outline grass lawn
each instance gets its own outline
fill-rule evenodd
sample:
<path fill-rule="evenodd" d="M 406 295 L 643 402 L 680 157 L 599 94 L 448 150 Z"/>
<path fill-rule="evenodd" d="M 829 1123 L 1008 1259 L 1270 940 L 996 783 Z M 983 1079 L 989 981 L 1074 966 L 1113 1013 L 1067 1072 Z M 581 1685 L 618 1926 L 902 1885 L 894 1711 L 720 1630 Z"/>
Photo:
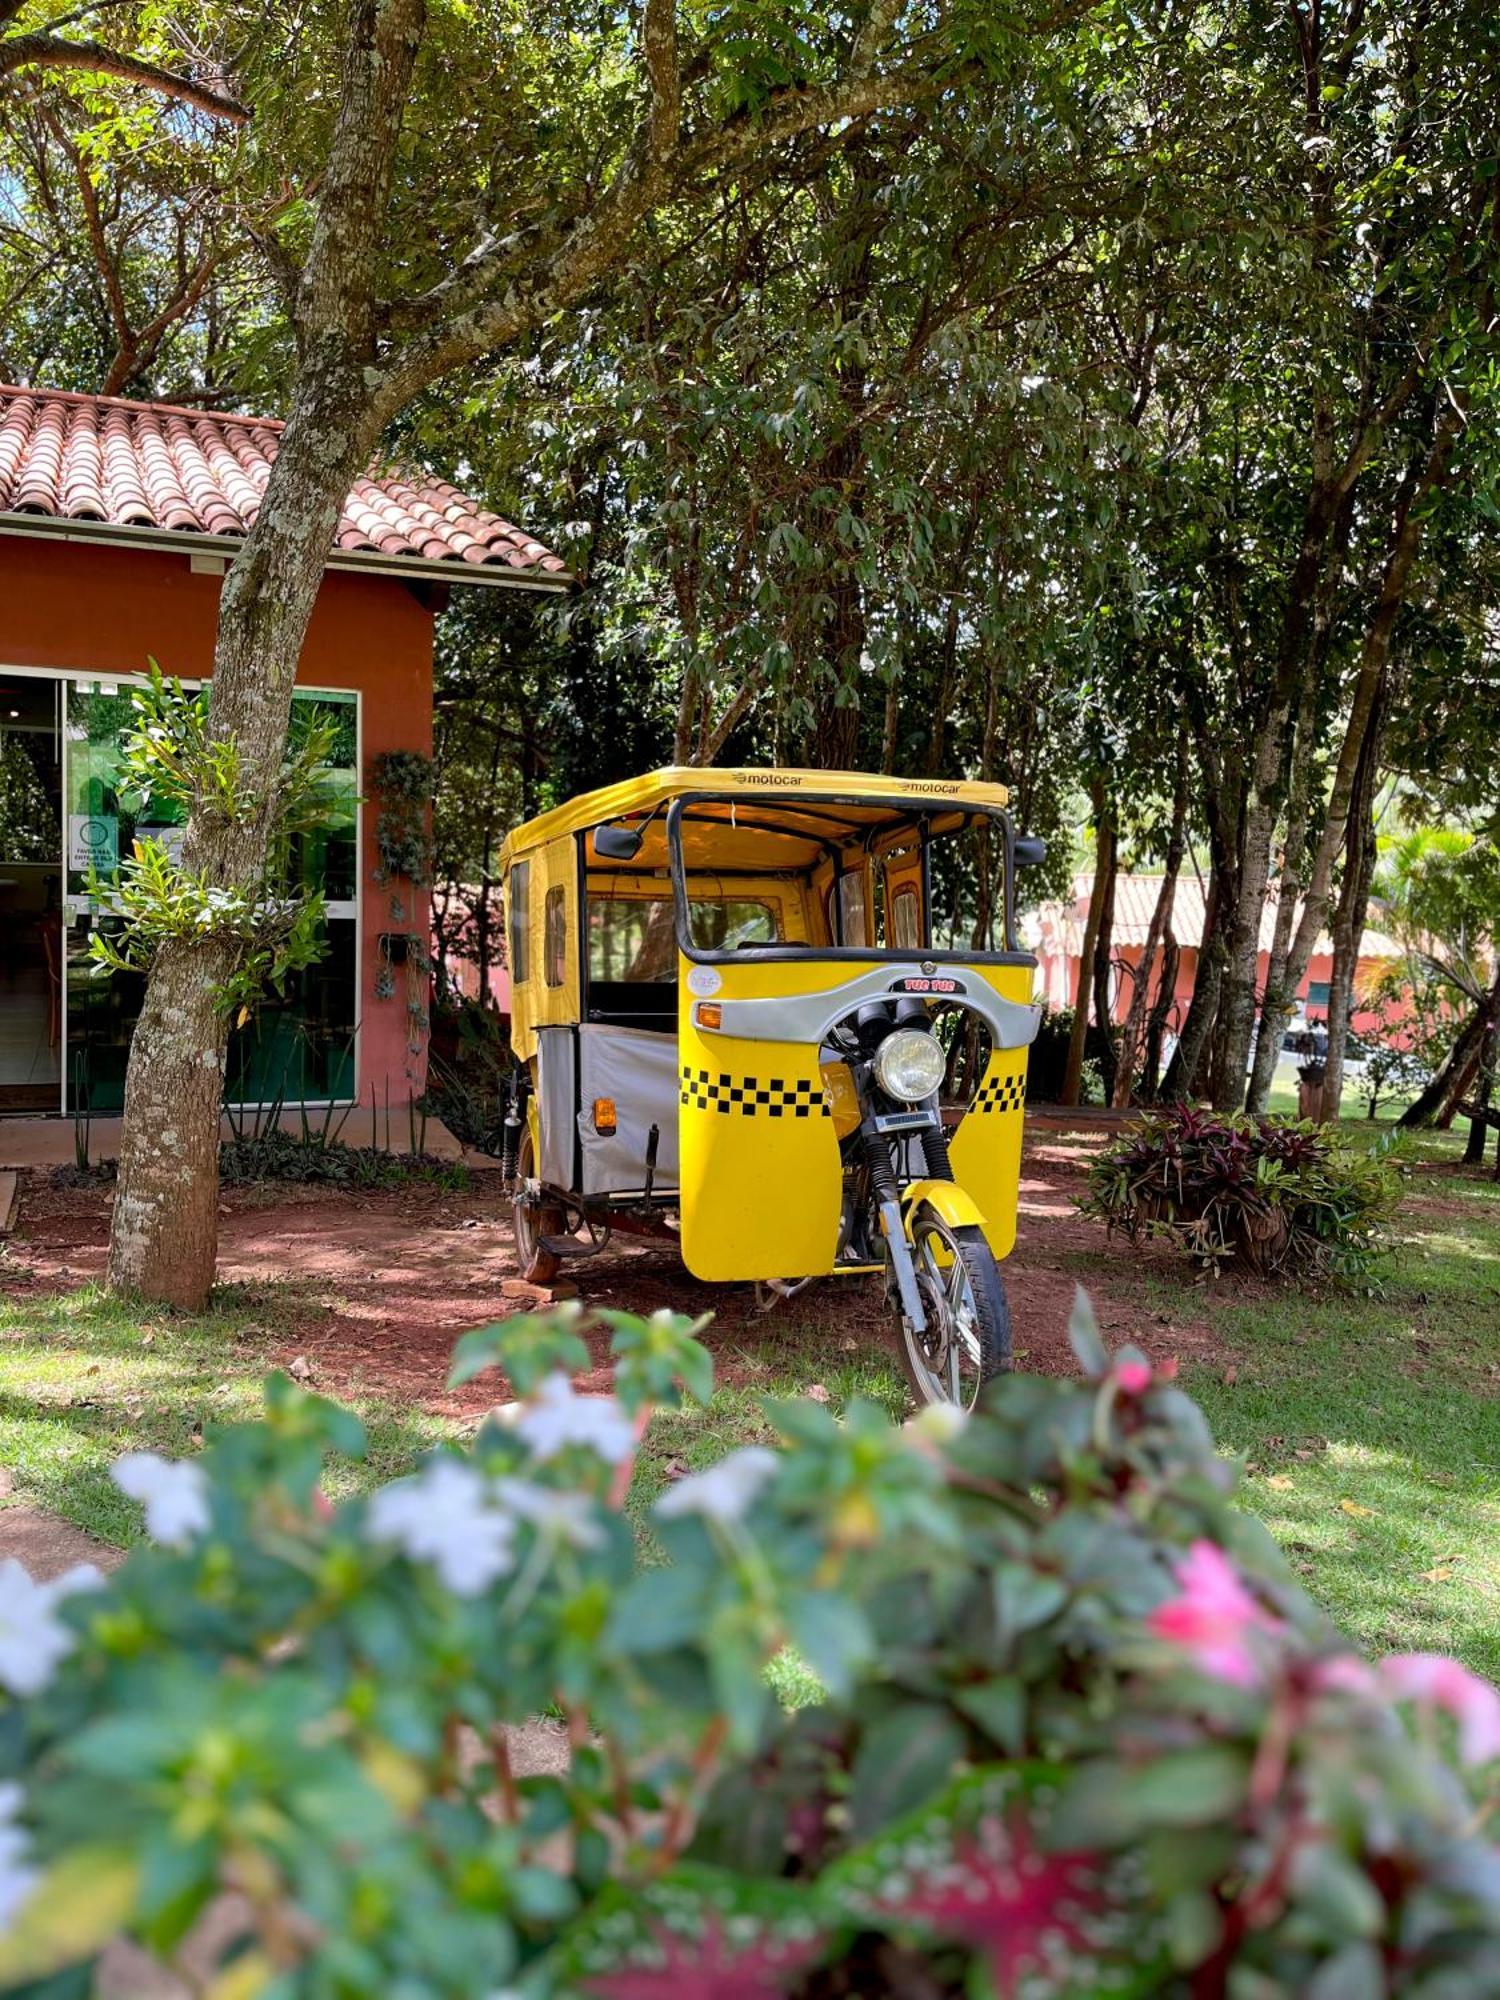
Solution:
<path fill-rule="evenodd" d="M 68 1294 L 0 1298 L 0 1462 L 11 1474 L 14 1498 L 50 1509 L 107 1542 L 127 1543 L 139 1537 L 140 1510 L 120 1494 L 107 1475 L 111 1463 L 126 1450 L 147 1449 L 179 1457 L 195 1449 L 205 1426 L 258 1413 L 266 1341 L 279 1313 L 285 1312 L 293 1287 L 221 1287 L 205 1317 L 148 1316 L 89 1287 Z M 370 1431 L 370 1457 L 356 1475 L 367 1481 L 394 1475 L 443 1433 L 442 1421 L 397 1406 L 354 1400 Z M 335 1490 L 351 1476 L 347 1468 L 330 1481 Z"/>
<path fill-rule="evenodd" d="M 1293 1560 L 1310 1590 L 1342 1627 L 1370 1650 L 1447 1650 L 1500 1681 L 1500 1189 L 1492 1181 L 1419 1178 L 1411 1210 L 1401 1221 L 1404 1251 L 1376 1296 L 1247 1294 L 1204 1286 L 1202 1311 L 1222 1340 L 1227 1363 L 1186 1370 L 1183 1382 L 1202 1404 L 1223 1449 L 1244 1456 L 1250 1467 L 1243 1494 Z M 1426 1137 L 1417 1148 L 1418 1158 L 1453 1161 L 1462 1152 L 1462 1136 Z M 1152 1278 L 1152 1293 L 1176 1292 L 1170 1281 Z"/>

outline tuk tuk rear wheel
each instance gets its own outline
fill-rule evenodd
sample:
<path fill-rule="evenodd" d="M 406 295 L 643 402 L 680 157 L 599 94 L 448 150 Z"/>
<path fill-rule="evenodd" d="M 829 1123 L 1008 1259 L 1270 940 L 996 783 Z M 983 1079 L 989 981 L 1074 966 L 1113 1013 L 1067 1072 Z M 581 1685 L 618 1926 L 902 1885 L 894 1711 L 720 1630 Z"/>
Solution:
<path fill-rule="evenodd" d="M 904 1372 L 917 1405 L 947 1403 L 970 1409 L 987 1381 L 1011 1368 L 1011 1332 L 1008 1302 L 999 1267 L 982 1229 L 974 1226 L 953 1227 L 925 1206 L 912 1217 L 910 1243 L 916 1279 L 929 1325 L 920 1336 L 902 1318 L 899 1345 Z"/>
<path fill-rule="evenodd" d="M 536 1164 L 530 1127 L 521 1133 L 517 1157 L 517 1177 L 522 1189 L 513 1204 L 515 1248 L 519 1273 L 525 1281 L 540 1285 L 548 1284 L 558 1275 L 562 1261 L 557 1253 L 546 1248 L 541 1239 L 547 1236 L 560 1236 L 567 1233 L 567 1215 L 559 1204 L 529 1199 L 525 1191 L 526 1184 L 536 1178 Z"/>

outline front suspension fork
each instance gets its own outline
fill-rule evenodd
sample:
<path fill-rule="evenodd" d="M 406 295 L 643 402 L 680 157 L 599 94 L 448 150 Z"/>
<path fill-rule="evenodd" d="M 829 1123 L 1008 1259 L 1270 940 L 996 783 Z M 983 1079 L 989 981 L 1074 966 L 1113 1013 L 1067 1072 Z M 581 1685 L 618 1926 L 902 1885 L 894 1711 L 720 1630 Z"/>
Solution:
<path fill-rule="evenodd" d="M 888 1274 L 898 1297 L 904 1317 L 918 1336 L 926 1329 L 926 1319 L 901 1208 L 899 1184 L 891 1161 L 889 1141 L 869 1122 L 861 1131 L 870 1183 L 885 1240 Z"/>
<path fill-rule="evenodd" d="M 916 1335 L 925 1332 L 927 1323 L 899 1199 L 881 1200 L 878 1209 L 885 1238 L 889 1273 L 894 1283 L 903 1314 Z"/>

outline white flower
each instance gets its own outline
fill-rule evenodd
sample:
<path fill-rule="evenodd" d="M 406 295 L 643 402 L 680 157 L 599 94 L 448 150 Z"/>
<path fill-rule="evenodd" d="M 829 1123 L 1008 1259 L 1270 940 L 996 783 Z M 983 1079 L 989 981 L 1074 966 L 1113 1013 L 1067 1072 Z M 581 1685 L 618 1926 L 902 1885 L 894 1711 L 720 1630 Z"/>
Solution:
<path fill-rule="evenodd" d="M 495 1482 L 495 1494 L 502 1507 L 515 1516 L 532 1524 L 545 1536 L 581 1549 L 598 1548 L 604 1540 L 603 1530 L 594 1515 L 593 1505 L 587 1496 L 576 1492 L 545 1487 L 519 1479 L 503 1478 Z"/>
<path fill-rule="evenodd" d="M 187 1461 L 172 1461 L 150 1452 L 132 1452 L 121 1457 L 112 1468 L 111 1477 L 123 1493 L 144 1504 L 147 1532 L 153 1540 L 169 1546 L 183 1546 L 210 1526 L 208 1484 L 200 1465 Z"/>
<path fill-rule="evenodd" d="M 933 1446 L 940 1450 L 955 1440 L 965 1428 L 968 1418 L 968 1412 L 959 1405 L 947 1402 L 940 1402 L 927 1405 L 906 1423 L 905 1427 L 919 1445 Z"/>
<path fill-rule="evenodd" d="M 579 1396 L 561 1371 L 554 1371 L 545 1378 L 531 1401 L 517 1419 L 515 1428 L 538 1460 L 546 1460 L 571 1445 L 586 1446 L 607 1462 L 618 1463 L 629 1457 L 637 1445 L 633 1428 L 614 1396 Z"/>
<path fill-rule="evenodd" d="M 512 1567 L 513 1519 L 490 1502 L 485 1481 L 471 1466 L 439 1457 L 426 1466 L 420 1474 L 385 1487 L 371 1498 L 366 1526 L 373 1539 L 396 1543 L 411 1560 L 431 1562 L 445 1586 L 457 1596 L 476 1596 Z"/>
<path fill-rule="evenodd" d="M 733 1451 L 708 1470 L 682 1478 L 657 1500 L 655 1511 L 664 1518 L 677 1518 L 694 1512 L 722 1523 L 738 1521 L 776 1470 L 779 1462 L 777 1454 L 766 1447 L 752 1446 Z"/>
<path fill-rule="evenodd" d="M 25 1830 L 13 1823 L 24 1802 L 22 1789 L 17 1783 L 0 1784 L 0 1935 L 5 1932 L 39 1880 L 39 1871 L 28 1864 L 29 1838 Z"/>
<path fill-rule="evenodd" d="M 8 1558 L 0 1564 L 0 1683 L 16 1695 L 29 1696 L 40 1692 L 51 1679 L 57 1665 L 73 1646 L 77 1634 L 55 1617 L 55 1605 L 73 1591 L 98 1587 L 104 1578 L 92 1565 L 80 1565 L 49 1582 L 36 1582 L 18 1560 Z"/>

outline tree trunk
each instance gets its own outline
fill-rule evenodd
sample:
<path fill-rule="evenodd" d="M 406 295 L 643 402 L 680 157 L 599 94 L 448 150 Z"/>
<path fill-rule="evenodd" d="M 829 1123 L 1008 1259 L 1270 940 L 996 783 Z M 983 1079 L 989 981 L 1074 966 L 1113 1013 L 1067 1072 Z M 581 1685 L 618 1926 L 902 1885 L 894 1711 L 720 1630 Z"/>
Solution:
<path fill-rule="evenodd" d="M 1409 465 L 1396 501 L 1389 549 L 1374 610 L 1364 640 L 1344 735 L 1295 933 L 1278 969 L 1274 955 L 1262 1013 L 1262 1045 L 1266 1040 L 1264 1024 L 1274 1002 L 1284 1016 L 1305 973 L 1328 910 L 1333 865 L 1341 843 L 1354 851 L 1355 799 L 1361 760 L 1369 737 L 1379 726 L 1396 619 L 1405 603 L 1423 532 L 1422 502 L 1442 475 L 1462 422 L 1457 411 L 1445 408 L 1422 463 Z M 1263 1079 L 1259 1049 L 1249 1100 L 1252 1109 L 1263 1109 L 1271 1078 L 1268 1071 Z M 1283 905 L 1278 910 L 1278 938 L 1284 917 L 1290 921 L 1287 884 L 1283 882 Z"/>
<path fill-rule="evenodd" d="M 1217 864 L 1211 870 L 1192 996 L 1181 1033 L 1159 1093 L 1164 1102 L 1185 1102 L 1194 1095 L 1203 1061 L 1215 1032 L 1222 995 L 1223 967 L 1222 933 L 1228 890 L 1223 872 Z"/>
<path fill-rule="evenodd" d="M 1302 970 L 1291 968 L 1289 958 L 1297 916 L 1307 838 L 1315 708 L 1313 675 L 1307 677 L 1292 737 L 1282 865 L 1279 878 L 1277 907 L 1246 1101 L 1248 1111 L 1264 1112 Z"/>
<path fill-rule="evenodd" d="M 125 1091 L 118 1184 L 111 1225 L 108 1274 L 111 1287 L 135 1291 L 178 1309 L 201 1310 L 212 1282 L 217 1239 L 219 1137 L 228 1023 L 215 1001 L 215 986 L 230 972 L 230 955 L 224 946 L 204 945 L 162 951 L 154 964 L 131 1043 Z"/>
<path fill-rule="evenodd" d="M 1483 1038 L 1473 1097 L 1479 1110 L 1488 1109 L 1492 1101 L 1496 1066 L 1497 1046 L 1500 1042 L 1500 1023 L 1494 1023 Z M 1473 1118 L 1470 1122 L 1464 1156 L 1465 1165 L 1483 1164 L 1489 1127 L 1482 1118 Z"/>
<path fill-rule="evenodd" d="M 1413 1129 L 1431 1125 L 1452 1097 L 1461 1094 L 1463 1078 L 1476 1064 L 1489 1030 L 1500 1018 L 1500 970 L 1483 1002 L 1476 1006 L 1463 1024 L 1447 1057 L 1437 1073 L 1397 1122 L 1404 1128 Z"/>
<path fill-rule="evenodd" d="M 1349 835 L 1343 881 L 1332 927 L 1333 952 L 1327 1026 L 1328 1040 L 1323 1097 L 1323 1119 L 1334 1123 L 1340 1115 L 1345 1058 L 1354 985 L 1377 854 L 1375 815 L 1384 715 L 1384 694 L 1379 689 L 1370 714 L 1346 815 Z"/>
<path fill-rule="evenodd" d="M 893 672 L 886 690 L 880 771 L 887 776 L 895 774 L 899 739 L 900 707 L 899 691 L 900 673 L 899 669 Z"/>
<path fill-rule="evenodd" d="M 1104 808 L 1101 788 L 1095 787 L 1096 864 L 1079 961 L 1074 1010 L 1061 1097 L 1063 1105 L 1077 1105 L 1080 1094 L 1095 952 L 1098 940 L 1106 890 L 1112 885 L 1114 834 L 1112 821 Z"/>
<path fill-rule="evenodd" d="M 1112 1103 L 1117 1077 L 1115 1046 L 1112 1034 L 1111 985 L 1115 896 L 1118 865 L 1117 843 L 1112 824 L 1108 875 L 1094 952 L 1092 980 L 1094 1020 L 1100 1034 L 1100 1064 L 1105 1105 Z"/>
<path fill-rule="evenodd" d="M 1314 468 L 1305 505 L 1302 538 L 1288 583 L 1275 671 L 1259 726 L 1240 828 L 1236 892 L 1226 931 L 1224 987 L 1215 1057 L 1215 1109 L 1232 1111 L 1245 1101 L 1250 1042 L 1255 1022 L 1260 930 L 1269 882 L 1272 844 L 1281 810 L 1280 789 L 1291 771 L 1285 736 L 1294 713 L 1312 700 L 1311 682 L 1326 651 L 1339 557 L 1346 542 L 1357 464 L 1350 460 L 1336 478 L 1328 465 L 1327 412 L 1314 412 Z"/>
<path fill-rule="evenodd" d="M 1170 934 L 1176 885 L 1184 850 L 1188 794 L 1187 736 L 1184 728 L 1179 734 L 1177 776 L 1163 878 L 1148 926 L 1129 1009 L 1120 1038 L 1117 1072 L 1110 1102 L 1117 1108 L 1126 1108 L 1130 1103 L 1140 1056 L 1143 1030 L 1148 1014 L 1151 982 L 1157 951 L 1163 937 Z"/>
<path fill-rule="evenodd" d="M 1169 921 L 1162 940 L 1162 959 L 1156 999 L 1147 1022 L 1141 1066 L 1139 1095 L 1142 1102 L 1151 1103 L 1158 1101 L 1161 1088 L 1161 1049 L 1174 1003 L 1175 989 L 1180 960 L 1180 950 Z"/>
<path fill-rule="evenodd" d="M 234 818 L 215 813 L 207 800 L 194 803 L 184 839 L 183 866 L 226 888 L 261 878 L 287 737 L 296 667 L 345 496 L 369 462 L 378 437 L 373 296 L 394 149 L 423 21 L 422 0 L 356 0 L 347 29 L 337 121 L 319 214 L 297 304 L 302 353 L 290 413 L 256 521 L 230 569 L 222 592 L 211 689 L 210 734 L 238 750 L 240 790 L 256 809 Z M 111 1287 L 197 1310 L 212 1285 L 216 1249 L 217 1157 L 227 1025 L 215 992 L 234 965 L 228 945 L 173 942 L 157 953 L 130 1053 L 108 1274 Z"/>

